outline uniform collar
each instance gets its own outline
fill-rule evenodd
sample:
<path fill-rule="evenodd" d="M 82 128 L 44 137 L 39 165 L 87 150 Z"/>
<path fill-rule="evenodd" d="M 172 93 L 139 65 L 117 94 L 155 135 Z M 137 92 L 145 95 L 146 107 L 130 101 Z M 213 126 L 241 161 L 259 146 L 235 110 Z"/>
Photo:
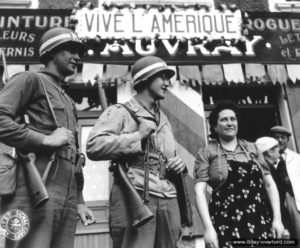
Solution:
<path fill-rule="evenodd" d="M 61 86 L 65 84 L 64 80 L 59 77 L 55 74 L 45 69 L 42 69 L 41 71 L 40 69 L 40 73 L 46 74 L 48 76 L 52 77 L 57 85 Z"/>
<path fill-rule="evenodd" d="M 135 112 L 137 116 L 142 118 L 155 120 L 154 116 L 148 111 L 146 110 L 144 106 L 143 106 L 133 97 L 128 103 L 131 109 Z M 159 107 L 159 103 L 157 106 L 157 110 L 155 111 L 158 111 L 160 115 L 160 121 L 158 125 L 158 130 L 159 130 L 166 124 L 168 123 L 167 118 L 162 112 Z"/>

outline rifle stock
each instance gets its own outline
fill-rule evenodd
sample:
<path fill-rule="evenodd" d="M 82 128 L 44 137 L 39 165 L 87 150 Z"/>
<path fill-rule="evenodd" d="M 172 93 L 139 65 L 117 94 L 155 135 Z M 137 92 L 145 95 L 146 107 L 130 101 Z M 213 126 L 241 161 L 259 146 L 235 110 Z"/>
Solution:
<path fill-rule="evenodd" d="M 128 212 L 131 216 L 132 222 L 132 226 L 137 228 L 143 225 L 149 221 L 154 217 L 153 213 L 150 210 L 143 202 L 140 196 L 130 181 L 122 167 L 119 163 L 112 163 L 111 168 L 110 166 L 110 171 L 112 171 L 116 180 L 116 182 L 120 183 L 122 192 L 123 193 L 127 208 L 128 208 Z"/>
<path fill-rule="evenodd" d="M 105 90 L 103 89 L 103 85 L 98 74 L 97 74 L 95 78 L 96 82 L 98 86 L 99 101 L 101 106 L 102 110 L 104 110 L 108 107 L 107 100 L 105 92 Z"/>
<path fill-rule="evenodd" d="M 176 188 L 177 194 L 177 198 L 180 212 L 181 222 L 182 226 L 187 226 L 189 227 L 193 225 L 193 215 L 190 201 L 188 193 L 188 189 L 185 177 L 187 176 L 183 173 L 178 174 L 172 171 L 168 171 L 166 175 L 166 178 L 173 182 Z"/>
<path fill-rule="evenodd" d="M 35 164 L 36 156 L 34 153 L 30 153 L 25 157 L 25 161 L 24 166 L 23 166 L 27 184 L 29 194 L 32 205 L 34 209 L 40 208 L 41 207 L 49 200 L 49 196 L 47 190 L 37 169 Z"/>

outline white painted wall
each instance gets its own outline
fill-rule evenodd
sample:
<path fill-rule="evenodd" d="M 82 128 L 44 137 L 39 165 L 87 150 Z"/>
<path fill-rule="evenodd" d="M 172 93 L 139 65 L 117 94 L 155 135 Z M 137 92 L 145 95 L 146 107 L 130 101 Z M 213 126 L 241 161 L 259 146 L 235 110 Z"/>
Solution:
<path fill-rule="evenodd" d="M 205 248 L 205 245 L 204 240 L 201 236 L 201 238 L 196 238 L 195 243 L 195 248 Z"/>
<path fill-rule="evenodd" d="M 31 0 L 32 4 L 31 2 L 31 7 L 29 8 L 36 9 L 37 9 L 39 5 L 39 0 Z"/>
<path fill-rule="evenodd" d="M 126 3 L 147 4 L 183 4 L 181 3 L 190 4 L 201 4 L 214 8 L 215 4 L 214 5 L 214 0 L 184 0 L 186 1 L 178 0 L 151 0 L 153 1 L 145 0 L 98 0 L 99 6 L 101 6 L 103 2 L 108 2 L 121 3 L 125 4 Z"/>

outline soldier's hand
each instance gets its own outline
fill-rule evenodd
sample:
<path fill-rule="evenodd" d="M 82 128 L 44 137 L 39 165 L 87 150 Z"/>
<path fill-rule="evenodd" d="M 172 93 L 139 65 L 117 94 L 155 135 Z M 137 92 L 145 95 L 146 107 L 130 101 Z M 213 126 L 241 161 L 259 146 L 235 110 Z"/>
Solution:
<path fill-rule="evenodd" d="M 84 226 L 90 225 L 96 222 L 96 220 L 92 211 L 83 204 L 79 204 L 77 205 L 78 209 L 78 216 L 82 222 Z"/>
<path fill-rule="evenodd" d="M 175 172 L 179 174 L 179 173 L 183 172 L 186 168 L 186 164 L 184 163 L 180 157 L 176 156 L 175 157 L 168 159 L 166 167 L 166 169 L 175 171 Z"/>
<path fill-rule="evenodd" d="M 74 144 L 75 140 L 73 133 L 69 130 L 63 127 L 59 128 L 57 128 L 52 134 L 48 135 L 44 138 L 43 143 L 44 146 L 53 147 L 59 147 L 67 145 Z"/>
<path fill-rule="evenodd" d="M 138 131 L 141 137 L 141 139 L 143 139 L 147 137 L 154 132 L 155 132 L 155 131 L 157 127 L 155 122 L 151 121 L 147 121 L 147 122 L 143 120 L 142 120 L 139 126 Z"/>

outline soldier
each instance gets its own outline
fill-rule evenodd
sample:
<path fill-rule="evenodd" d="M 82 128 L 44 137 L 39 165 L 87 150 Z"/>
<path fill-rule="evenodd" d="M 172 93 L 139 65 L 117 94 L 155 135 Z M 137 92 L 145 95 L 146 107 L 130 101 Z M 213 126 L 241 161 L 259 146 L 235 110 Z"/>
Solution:
<path fill-rule="evenodd" d="M 149 202 L 148 206 L 154 215 L 153 219 L 139 228 L 131 227 L 130 222 L 130 215 L 119 184 L 114 182 L 112 189 L 110 201 L 110 229 L 114 248 L 155 248 L 174 248 L 179 238 L 181 229 L 180 214 L 177 199 L 177 192 L 173 183 L 165 177 L 164 170 L 180 173 L 186 170 L 186 164 L 175 153 L 175 143 L 172 133 L 170 123 L 159 107 L 159 101 L 165 98 L 170 78 L 174 76 L 175 72 L 167 67 L 166 63 L 159 58 L 152 56 L 142 58 L 135 63 L 132 69 L 133 86 L 137 93 L 125 106 L 118 104 L 109 107 L 100 117 L 89 135 L 87 143 L 87 156 L 93 160 L 117 160 L 126 165 L 127 174 L 130 180 L 140 195 L 146 190 L 144 178 L 145 174 L 144 165 L 145 156 L 149 156 L 150 160 L 149 173 Z M 133 115 L 139 119 L 140 124 L 134 119 Z"/>
<path fill-rule="evenodd" d="M 62 88 L 65 77 L 74 73 L 80 58 L 85 52 L 85 47 L 74 32 L 66 28 L 54 28 L 47 31 L 42 37 L 40 43 L 40 61 L 45 65 L 45 69 L 37 73 L 30 71 L 18 74 L 11 79 L 0 93 L 0 141 L 8 145 L 16 148 L 16 154 L 23 154 L 18 161 L 17 188 L 14 197 L 3 197 L 1 214 L 14 209 L 18 209 L 22 211 L 28 216 L 30 224 L 29 233 L 23 239 L 13 241 L 7 240 L 7 247 L 28 248 L 69 248 L 73 248 L 77 218 L 77 214 L 86 226 L 94 221 L 93 213 L 84 205 L 82 189 L 75 175 L 75 164 L 78 151 L 77 130 L 77 115 L 75 104 Z M 45 184 L 50 197 L 49 201 L 42 207 L 38 209 L 32 208 L 22 165 L 24 162 L 21 158 L 28 153 L 36 153 L 36 167 L 42 175 L 50 162 L 50 171 Z M 55 157 L 51 156 L 55 153 Z"/>

